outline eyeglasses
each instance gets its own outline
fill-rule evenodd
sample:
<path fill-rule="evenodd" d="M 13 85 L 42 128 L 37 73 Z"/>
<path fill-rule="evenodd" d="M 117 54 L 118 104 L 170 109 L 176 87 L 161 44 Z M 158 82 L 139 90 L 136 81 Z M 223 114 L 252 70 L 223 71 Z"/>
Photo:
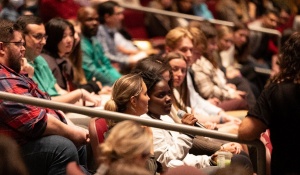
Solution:
<path fill-rule="evenodd" d="M 44 37 L 45 41 L 46 39 L 47 41 L 48 35 L 42 34 L 38 34 L 32 35 L 34 34 L 28 34 L 30 35 L 34 38 L 39 41 L 42 41 Z"/>
<path fill-rule="evenodd" d="M 23 45 L 25 48 L 25 42 L 19 41 L 21 42 L 2 42 L 5 43 L 10 44 L 11 43 L 15 44 L 17 47 L 21 48 Z"/>

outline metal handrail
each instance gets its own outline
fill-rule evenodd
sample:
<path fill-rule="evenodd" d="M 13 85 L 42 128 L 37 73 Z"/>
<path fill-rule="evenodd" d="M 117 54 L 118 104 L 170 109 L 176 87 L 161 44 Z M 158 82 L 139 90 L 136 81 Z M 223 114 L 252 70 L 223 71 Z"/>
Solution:
<path fill-rule="evenodd" d="M 233 22 L 215 19 L 206 19 L 202 17 L 194 15 L 190 15 L 177 12 L 175 12 L 147 7 L 141 5 L 136 3 L 132 4 L 132 3 L 123 2 L 123 0 L 119 0 L 118 2 L 119 2 L 121 6 L 127 9 L 129 9 L 146 12 L 150 13 L 154 13 L 164 15 L 175 17 L 178 17 L 191 20 L 195 20 L 202 21 L 206 20 L 210 22 L 210 23 L 232 27 L 234 26 L 234 23 Z M 281 38 L 281 34 L 278 30 L 260 27 L 249 27 L 249 30 L 251 30 L 266 33 L 274 35 L 276 35 L 280 38 Z"/>
<path fill-rule="evenodd" d="M 119 121 L 126 120 L 133 120 L 142 124 L 148 126 L 181 132 L 204 136 L 229 141 L 242 143 L 255 146 L 257 149 L 257 175 L 266 175 L 266 166 L 265 147 L 263 143 L 259 140 L 251 141 L 243 141 L 238 139 L 237 135 L 218 132 L 218 131 L 209 130 L 180 124 L 176 124 L 168 123 L 161 121 L 157 120 L 145 119 L 132 115 L 109 111 L 95 108 L 76 106 L 76 105 L 58 102 L 54 102 L 50 100 L 41 99 L 27 96 L 14 94 L 0 91 L 0 99 L 8 101 L 12 101 L 20 103 L 28 104 L 36 106 L 50 108 L 60 110 L 67 112 L 72 112 L 81 114 L 89 116 L 98 117 Z"/>

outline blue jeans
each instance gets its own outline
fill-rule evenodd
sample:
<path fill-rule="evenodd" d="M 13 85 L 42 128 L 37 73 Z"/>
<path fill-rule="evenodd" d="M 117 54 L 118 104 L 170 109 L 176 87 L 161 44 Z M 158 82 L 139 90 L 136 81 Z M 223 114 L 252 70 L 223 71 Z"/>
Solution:
<path fill-rule="evenodd" d="M 80 165 L 82 170 L 84 170 L 86 174 L 90 174 L 86 170 L 86 162 L 87 156 L 86 151 L 86 147 L 84 146 L 77 149 L 73 142 L 66 138 L 61 136 L 56 135 L 46 136 L 30 142 L 26 144 L 21 146 L 22 152 L 26 166 L 27 166 L 30 175 L 66 175 L 66 167 L 69 162 L 76 161 Z"/>

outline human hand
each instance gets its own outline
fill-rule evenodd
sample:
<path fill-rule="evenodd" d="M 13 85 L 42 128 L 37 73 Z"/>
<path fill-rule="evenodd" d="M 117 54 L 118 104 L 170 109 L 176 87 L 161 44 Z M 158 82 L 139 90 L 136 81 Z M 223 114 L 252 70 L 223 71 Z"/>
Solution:
<path fill-rule="evenodd" d="M 76 147 L 79 147 L 84 145 L 90 142 L 89 134 L 88 130 L 81 127 L 74 125 L 76 126 L 71 126 L 72 128 L 72 132 L 70 138 L 70 140 L 74 143 Z"/>
<path fill-rule="evenodd" d="M 228 142 L 230 143 L 226 143 L 221 146 L 220 151 L 226 151 L 230 152 L 234 154 L 238 154 L 240 153 L 242 149 L 242 145 L 238 143 L 232 142 Z"/>
<path fill-rule="evenodd" d="M 100 98 L 96 98 L 93 96 L 94 95 L 84 89 L 80 89 L 82 94 L 82 100 L 85 101 L 92 102 L 90 103 L 94 104 L 95 107 L 97 107 L 101 105 L 101 100 Z"/>
<path fill-rule="evenodd" d="M 198 121 L 194 116 L 193 114 L 189 114 L 187 113 L 182 117 L 181 122 L 184 124 L 194 126 L 197 121 Z"/>
<path fill-rule="evenodd" d="M 207 99 L 207 101 L 214 105 L 217 105 L 221 103 L 221 102 L 218 98 L 215 97 Z"/>
<path fill-rule="evenodd" d="M 28 75 L 28 77 L 32 78 L 34 74 L 34 68 L 28 63 L 26 58 L 24 56 L 21 60 L 21 71 L 23 71 L 27 73 Z"/>
<path fill-rule="evenodd" d="M 212 122 L 206 121 L 208 122 L 206 122 L 202 124 L 206 127 L 205 128 L 212 130 L 214 130 L 216 128 L 217 124 Z"/>
<path fill-rule="evenodd" d="M 112 90 L 112 87 L 107 86 L 103 86 L 100 92 L 98 93 L 101 94 L 111 94 Z"/>
<path fill-rule="evenodd" d="M 221 117 L 222 117 L 223 122 L 231 122 L 239 125 L 240 123 L 241 125 L 242 120 L 236 117 L 228 115 L 224 112 L 220 112 L 219 115 Z"/>

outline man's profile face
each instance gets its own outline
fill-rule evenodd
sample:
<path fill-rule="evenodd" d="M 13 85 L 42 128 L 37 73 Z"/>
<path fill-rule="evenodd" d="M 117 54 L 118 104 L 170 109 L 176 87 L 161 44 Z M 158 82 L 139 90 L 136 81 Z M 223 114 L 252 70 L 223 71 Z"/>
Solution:
<path fill-rule="evenodd" d="M 43 48 L 46 43 L 46 34 L 44 24 L 36 25 L 38 24 L 28 24 L 26 27 L 26 29 L 27 33 L 25 33 L 26 51 L 25 57 L 30 60 L 34 60 L 41 52 Z"/>
<path fill-rule="evenodd" d="M 278 18 L 274 13 L 271 13 L 264 16 L 263 24 L 263 27 L 273 29 L 277 27 L 279 19 Z"/>
<path fill-rule="evenodd" d="M 96 35 L 98 30 L 98 26 L 99 24 L 98 19 L 99 17 L 97 13 L 94 9 L 86 9 L 83 16 L 81 21 L 82 25 L 81 30 L 82 28 L 82 34 L 86 36 L 87 37 L 91 37 Z"/>
<path fill-rule="evenodd" d="M 185 56 L 186 60 L 189 66 L 190 65 L 192 64 L 192 60 L 193 44 L 191 39 L 187 37 L 185 37 L 183 38 L 179 41 L 178 41 L 177 45 L 173 50 L 173 51 L 178 52 L 184 56 Z"/>
<path fill-rule="evenodd" d="M 12 40 L 7 42 L 8 43 L 3 43 L 3 50 L 5 51 L 6 55 L 6 56 L 3 63 L 6 66 L 10 68 L 16 72 L 19 73 L 21 69 L 21 61 L 24 56 L 25 51 L 24 42 L 22 35 L 22 33 L 18 31 L 14 31 L 13 38 Z"/>
<path fill-rule="evenodd" d="M 122 21 L 124 18 L 124 13 L 123 15 L 124 9 L 122 7 L 116 6 L 114 8 L 114 13 L 110 15 L 107 15 L 106 18 L 106 23 L 111 27 L 118 29 L 120 29 L 122 25 Z"/>

